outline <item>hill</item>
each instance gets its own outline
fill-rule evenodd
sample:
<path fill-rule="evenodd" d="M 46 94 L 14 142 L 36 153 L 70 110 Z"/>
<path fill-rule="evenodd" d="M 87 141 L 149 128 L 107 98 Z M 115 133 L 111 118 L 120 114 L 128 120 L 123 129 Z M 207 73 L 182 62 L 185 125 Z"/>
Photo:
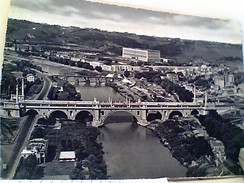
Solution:
<path fill-rule="evenodd" d="M 105 52 L 114 53 L 120 55 L 122 51 L 121 47 L 127 47 L 147 49 L 155 49 L 161 51 L 161 57 L 166 58 L 171 58 L 179 62 L 188 62 L 199 59 L 218 63 L 223 62 L 227 63 L 230 62 L 242 63 L 243 58 L 242 55 L 242 47 L 241 45 L 213 42 L 193 40 L 186 40 L 175 38 L 169 38 L 155 37 L 143 35 L 139 35 L 128 33 L 111 32 L 94 29 L 74 27 L 73 26 L 67 27 L 56 25 L 41 24 L 23 20 L 9 19 L 7 32 L 6 41 L 11 42 L 15 42 L 41 44 L 74 45 L 86 48 L 95 48 Z"/>

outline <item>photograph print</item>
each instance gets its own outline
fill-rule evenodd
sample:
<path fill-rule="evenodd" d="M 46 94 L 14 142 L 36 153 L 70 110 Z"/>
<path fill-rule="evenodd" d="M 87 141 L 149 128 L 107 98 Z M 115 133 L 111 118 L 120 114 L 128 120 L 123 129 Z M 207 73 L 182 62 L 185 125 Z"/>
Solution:
<path fill-rule="evenodd" d="M 1 83 L 1 179 L 40 179 L 44 180 L 91 179 L 133 179 L 152 178 L 203 177 L 243 175 L 244 161 L 244 81 L 241 28 L 238 21 L 226 19 L 217 19 L 164 12 L 107 4 L 90 0 L 21 0 L 11 0 L 7 25 Z"/>

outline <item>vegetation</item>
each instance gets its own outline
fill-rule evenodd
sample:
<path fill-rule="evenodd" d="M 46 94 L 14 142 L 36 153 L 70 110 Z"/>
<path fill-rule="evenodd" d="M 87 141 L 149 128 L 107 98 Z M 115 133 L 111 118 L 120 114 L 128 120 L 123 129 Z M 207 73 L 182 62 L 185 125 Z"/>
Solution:
<path fill-rule="evenodd" d="M 1 118 L 0 121 L 0 132 L 1 132 L 0 134 L 1 144 L 6 143 L 4 142 L 8 141 L 14 136 L 13 131 L 13 130 L 9 124 L 9 121 L 5 119 Z"/>
<path fill-rule="evenodd" d="M 135 74 L 135 78 L 139 79 L 144 78 L 148 81 L 146 82 L 152 82 L 156 84 L 161 86 L 161 87 L 165 89 L 165 91 L 172 94 L 176 93 L 179 97 L 179 99 L 183 102 L 192 102 L 193 100 L 193 94 L 191 91 L 187 90 L 182 86 L 178 85 L 179 84 L 174 83 L 168 79 L 167 78 L 163 79 L 161 79 L 162 73 L 158 71 L 154 71 L 150 70 L 152 71 L 142 72 L 136 72 Z"/>
<path fill-rule="evenodd" d="M 238 72 L 237 74 L 236 72 L 234 76 L 235 80 L 234 81 L 235 85 L 237 85 L 243 83 L 244 83 L 244 72 Z"/>
<path fill-rule="evenodd" d="M 16 79 L 12 73 L 10 73 L 17 70 L 17 67 L 15 65 L 11 64 L 3 64 L 2 74 L 1 87 L 1 92 L 2 96 L 3 94 L 7 95 L 4 97 L 8 98 L 11 96 L 9 95 L 15 93 L 16 87 Z"/>
<path fill-rule="evenodd" d="M 199 119 L 203 126 L 205 126 L 207 131 L 210 136 L 217 138 L 217 139 L 222 141 L 224 145 L 225 145 L 227 158 L 231 159 L 235 162 L 237 162 L 240 149 L 244 147 L 244 140 L 243 142 L 244 136 L 244 131 L 235 125 L 231 123 L 230 124 L 230 119 L 223 119 L 216 111 L 212 110 L 205 116 L 200 116 Z"/>
<path fill-rule="evenodd" d="M 200 126 L 198 123 L 191 119 L 192 120 L 170 119 L 172 120 L 167 120 L 163 122 L 165 123 L 160 123 L 158 127 L 156 129 L 156 133 L 167 142 L 168 142 L 173 156 L 183 164 L 185 164 L 190 165 L 192 161 L 196 161 L 198 159 L 202 156 L 207 155 L 213 155 L 211 149 L 210 145 L 208 143 L 204 138 L 200 137 L 196 137 L 193 132 L 193 129 L 200 128 Z"/>
<path fill-rule="evenodd" d="M 60 146 L 60 150 L 64 151 L 71 150 L 75 150 L 76 160 L 76 167 L 70 173 L 70 178 L 73 179 L 107 179 L 107 167 L 103 158 L 102 144 L 95 141 L 100 133 L 98 129 L 93 127 L 89 127 L 84 123 L 77 123 L 62 125 L 62 127 L 58 133 L 59 140 Z"/>
<path fill-rule="evenodd" d="M 67 81 L 65 81 L 57 77 L 52 77 L 52 79 L 58 83 L 59 87 L 62 87 L 63 89 L 63 91 L 59 91 L 60 88 L 56 87 L 51 87 L 48 94 L 48 98 L 51 100 L 80 100 L 80 95 L 76 90 L 75 86 L 71 84 Z"/>
<path fill-rule="evenodd" d="M 25 76 L 29 73 L 30 73 L 34 74 L 35 72 L 30 70 L 30 68 L 32 68 L 36 70 L 42 71 L 42 68 L 41 67 L 34 64 L 29 61 L 25 60 L 20 60 L 22 61 L 14 61 L 14 63 L 15 63 L 17 67 L 17 71 L 21 71 L 23 72 L 23 76 Z"/>
<path fill-rule="evenodd" d="M 16 179 L 35 179 L 36 177 L 36 172 L 38 163 L 35 155 L 31 155 L 26 158 L 23 158 L 20 163 L 16 173 L 14 177 Z"/>
<path fill-rule="evenodd" d="M 30 140 L 36 138 L 43 138 L 48 134 L 49 130 L 49 129 L 42 127 L 38 127 L 34 128 L 34 129 L 31 134 L 30 139 Z"/>
<path fill-rule="evenodd" d="M 124 75 L 125 77 L 129 77 L 130 76 L 130 72 L 128 71 L 124 71 Z"/>
<path fill-rule="evenodd" d="M 77 61 L 73 61 L 67 58 L 63 58 L 54 56 L 50 56 L 49 59 L 50 61 L 63 64 L 66 65 L 75 66 L 81 68 L 82 68 L 93 71 L 95 70 L 99 72 L 102 72 L 102 70 L 101 66 L 96 66 L 95 68 L 88 62 Z"/>
<path fill-rule="evenodd" d="M 60 26 L 54 25 L 42 24 L 21 20 L 9 19 L 6 38 L 7 42 L 18 42 L 41 43 L 61 45 L 74 44 L 78 45 L 81 47 L 91 48 L 110 54 L 122 55 L 122 51 L 121 47 L 125 47 L 160 50 L 161 54 L 161 57 L 174 59 L 180 63 L 184 62 L 189 64 L 189 61 L 198 59 L 207 60 L 212 60 L 219 64 L 220 60 L 232 61 L 236 63 L 242 61 L 242 49 L 241 45 L 227 44 L 202 41 L 193 41 L 178 39 L 173 39 L 148 36 L 139 35 L 127 33 L 111 32 L 94 29 L 88 29 L 90 28 L 83 29 L 76 27 L 69 27 L 65 28 Z M 55 49 L 70 50 L 66 48 L 56 48 Z M 35 26 L 35 30 L 31 29 Z"/>

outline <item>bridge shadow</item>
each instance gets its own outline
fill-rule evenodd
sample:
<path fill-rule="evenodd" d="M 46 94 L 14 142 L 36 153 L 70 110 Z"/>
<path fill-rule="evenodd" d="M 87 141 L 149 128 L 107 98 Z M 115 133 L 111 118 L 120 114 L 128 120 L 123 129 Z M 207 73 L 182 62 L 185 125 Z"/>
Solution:
<path fill-rule="evenodd" d="M 122 125 L 122 124 L 126 124 L 124 125 L 123 126 L 123 131 L 129 131 L 133 132 L 136 131 L 139 126 L 137 123 L 138 122 L 135 116 L 127 112 L 122 111 L 118 111 L 111 114 L 105 118 L 103 127 L 102 127 L 104 131 L 109 133 L 111 133 L 109 134 L 118 133 L 115 126 L 117 126 L 118 123 L 118 127 Z M 120 132 L 121 134 L 121 129 L 118 129 Z"/>

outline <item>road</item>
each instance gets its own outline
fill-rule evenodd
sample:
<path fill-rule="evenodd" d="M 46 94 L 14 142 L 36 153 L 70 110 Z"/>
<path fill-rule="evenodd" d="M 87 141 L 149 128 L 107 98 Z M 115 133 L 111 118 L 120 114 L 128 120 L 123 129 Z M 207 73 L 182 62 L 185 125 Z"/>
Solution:
<path fill-rule="evenodd" d="M 37 120 L 37 117 L 33 116 L 27 116 L 23 118 L 23 120 L 19 123 L 23 123 L 20 130 L 19 134 L 16 139 L 14 143 L 14 147 L 13 148 L 9 159 L 7 163 L 8 164 L 8 168 L 6 173 L 6 177 L 3 177 L 7 179 L 12 179 L 15 173 L 15 171 L 17 167 L 21 157 L 20 154 L 21 152 L 24 148 L 28 140 L 33 129 L 34 125 Z M 51 81 L 47 76 L 47 75 L 42 73 L 38 71 L 37 74 L 38 77 L 42 77 L 44 80 L 44 84 L 41 92 L 34 98 L 38 100 L 45 99 L 46 99 L 50 88 L 51 86 Z M 21 60 L 23 59 L 15 56 L 14 55 L 14 59 L 18 59 Z M 2 148 L 4 148 L 3 145 Z"/>

